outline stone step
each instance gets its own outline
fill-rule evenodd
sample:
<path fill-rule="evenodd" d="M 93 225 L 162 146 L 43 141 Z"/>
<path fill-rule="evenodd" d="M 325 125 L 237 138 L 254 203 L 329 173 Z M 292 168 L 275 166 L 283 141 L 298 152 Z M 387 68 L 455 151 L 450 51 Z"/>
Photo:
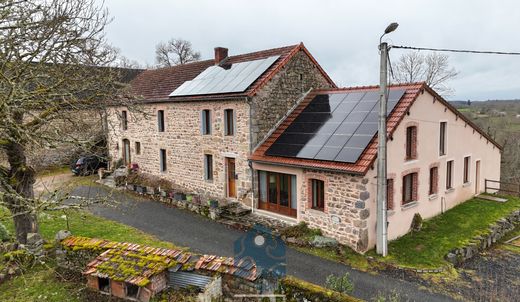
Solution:
<path fill-rule="evenodd" d="M 235 217 L 239 217 L 247 215 L 251 213 L 251 209 L 248 209 L 244 207 L 239 203 L 234 202 L 230 204 L 223 208 L 222 215 L 225 216 Z"/>

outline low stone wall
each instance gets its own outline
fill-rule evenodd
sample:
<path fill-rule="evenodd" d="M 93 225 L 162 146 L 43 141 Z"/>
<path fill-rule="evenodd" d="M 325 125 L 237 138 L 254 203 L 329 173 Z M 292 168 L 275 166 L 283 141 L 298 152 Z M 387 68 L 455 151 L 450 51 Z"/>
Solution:
<path fill-rule="evenodd" d="M 483 235 L 473 238 L 472 243 L 460 248 L 456 248 L 449 252 L 445 257 L 446 260 L 457 266 L 472 258 L 480 252 L 490 247 L 512 230 L 514 229 L 517 224 L 520 224 L 520 210 L 516 210 L 505 218 L 501 218 L 493 225 L 489 226 L 489 232 L 487 235 Z"/>
<path fill-rule="evenodd" d="M 300 302 L 306 301 L 319 302 L 323 301 L 338 302 L 361 302 L 361 300 L 352 297 L 348 295 L 333 291 L 313 284 L 290 277 L 285 277 L 287 278 L 282 279 L 281 284 L 282 294 L 286 295 L 287 301 L 296 301 Z"/>

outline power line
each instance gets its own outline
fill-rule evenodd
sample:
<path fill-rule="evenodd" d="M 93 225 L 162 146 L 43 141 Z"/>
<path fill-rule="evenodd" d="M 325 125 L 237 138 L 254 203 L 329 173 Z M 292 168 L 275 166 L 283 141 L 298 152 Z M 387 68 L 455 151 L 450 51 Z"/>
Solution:
<path fill-rule="evenodd" d="M 392 45 L 391 48 L 406 49 L 422 51 L 423 50 L 428 51 L 447 52 L 464 53 L 485 54 L 507 55 L 520 55 L 520 52 L 511 52 L 491 51 L 469 50 L 456 49 L 434 48 L 417 47 L 407 46 L 400 46 Z"/>

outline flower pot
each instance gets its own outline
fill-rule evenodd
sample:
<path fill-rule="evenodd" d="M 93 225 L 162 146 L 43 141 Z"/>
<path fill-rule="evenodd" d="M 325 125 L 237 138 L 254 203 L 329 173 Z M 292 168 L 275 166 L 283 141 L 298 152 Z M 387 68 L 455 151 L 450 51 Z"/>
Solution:
<path fill-rule="evenodd" d="M 186 200 L 186 195 L 183 193 L 174 193 L 174 196 L 175 200 L 179 201 Z"/>
<path fill-rule="evenodd" d="M 151 187 L 146 187 L 146 193 L 150 195 L 156 194 L 155 193 L 155 188 Z"/>
<path fill-rule="evenodd" d="M 201 205 L 201 199 L 199 195 L 193 195 L 193 199 L 192 201 L 194 204 Z"/>
<path fill-rule="evenodd" d="M 140 194 L 144 194 L 146 190 L 146 187 L 141 186 L 137 185 L 136 187 L 135 185 L 135 191 Z"/>
<path fill-rule="evenodd" d="M 162 191 L 162 189 L 159 193 L 159 195 L 163 198 L 164 198 L 168 197 L 168 193 L 166 191 Z"/>
<path fill-rule="evenodd" d="M 193 195 L 189 194 L 190 195 L 186 195 L 186 199 L 188 202 L 192 202 L 193 198 Z"/>
<path fill-rule="evenodd" d="M 218 200 L 210 200 L 208 203 L 210 208 L 213 209 L 214 209 L 218 208 L 219 202 L 218 204 Z"/>

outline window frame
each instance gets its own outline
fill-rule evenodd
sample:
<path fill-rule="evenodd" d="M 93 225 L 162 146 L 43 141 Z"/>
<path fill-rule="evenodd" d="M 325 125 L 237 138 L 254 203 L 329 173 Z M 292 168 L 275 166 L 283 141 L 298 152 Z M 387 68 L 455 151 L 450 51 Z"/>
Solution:
<path fill-rule="evenodd" d="M 135 154 L 137 155 L 141 155 L 141 143 L 139 141 L 135 141 L 134 145 L 135 149 Z"/>
<path fill-rule="evenodd" d="M 204 179 L 207 181 L 213 181 L 213 155 L 211 154 L 204 154 Z"/>
<path fill-rule="evenodd" d="M 310 179 L 310 191 L 311 207 L 312 209 L 321 211 L 325 211 L 325 183 L 323 180 L 317 179 Z"/>
<path fill-rule="evenodd" d="M 417 158 L 417 153 L 416 149 L 417 145 L 417 126 L 413 125 L 414 126 L 408 126 L 406 129 L 406 141 L 405 145 L 406 151 L 406 160 L 412 160 Z"/>
<path fill-rule="evenodd" d="M 446 190 L 450 190 L 453 189 L 453 176 L 454 160 L 450 160 L 446 162 Z"/>
<path fill-rule="evenodd" d="M 122 110 L 121 115 L 122 126 L 122 130 L 128 130 L 128 115 L 127 110 Z"/>
<path fill-rule="evenodd" d="M 165 111 L 163 110 L 158 110 L 157 113 L 158 132 L 165 132 Z"/>
<path fill-rule="evenodd" d="M 418 174 L 417 172 L 413 172 L 403 176 L 402 193 L 402 205 L 404 206 L 406 205 L 417 201 L 417 192 L 418 188 L 417 187 L 417 182 Z M 408 183 L 410 185 L 409 192 L 409 194 L 407 194 L 408 189 L 407 187 Z"/>
<path fill-rule="evenodd" d="M 201 134 L 204 135 L 211 135 L 212 131 L 211 118 L 211 110 L 209 109 L 203 109 L 201 112 Z"/>
<path fill-rule="evenodd" d="M 470 183 L 471 176 L 470 172 L 471 160 L 471 156 L 466 156 L 464 157 L 463 166 L 463 183 L 465 184 Z"/>
<path fill-rule="evenodd" d="M 166 149 L 161 149 L 159 150 L 160 156 L 160 172 L 163 173 L 167 172 L 167 153 Z"/>
<path fill-rule="evenodd" d="M 234 109 L 225 109 L 224 112 L 224 135 L 227 136 L 234 136 L 235 134 L 235 114 Z"/>
<path fill-rule="evenodd" d="M 438 176 L 439 178 L 438 171 L 438 167 L 436 166 L 432 167 L 431 167 L 429 171 L 429 189 L 428 191 L 429 195 L 433 195 L 438 194 Z M 436 180 L 436 182 L 433 181 Z"/>
<path fill-rule="evenodd" d="M 447 121 L 441 121 L 439 125 L 439 156 L 445 156 L 447 153 L 447 129 L 448 125 Z"/>

